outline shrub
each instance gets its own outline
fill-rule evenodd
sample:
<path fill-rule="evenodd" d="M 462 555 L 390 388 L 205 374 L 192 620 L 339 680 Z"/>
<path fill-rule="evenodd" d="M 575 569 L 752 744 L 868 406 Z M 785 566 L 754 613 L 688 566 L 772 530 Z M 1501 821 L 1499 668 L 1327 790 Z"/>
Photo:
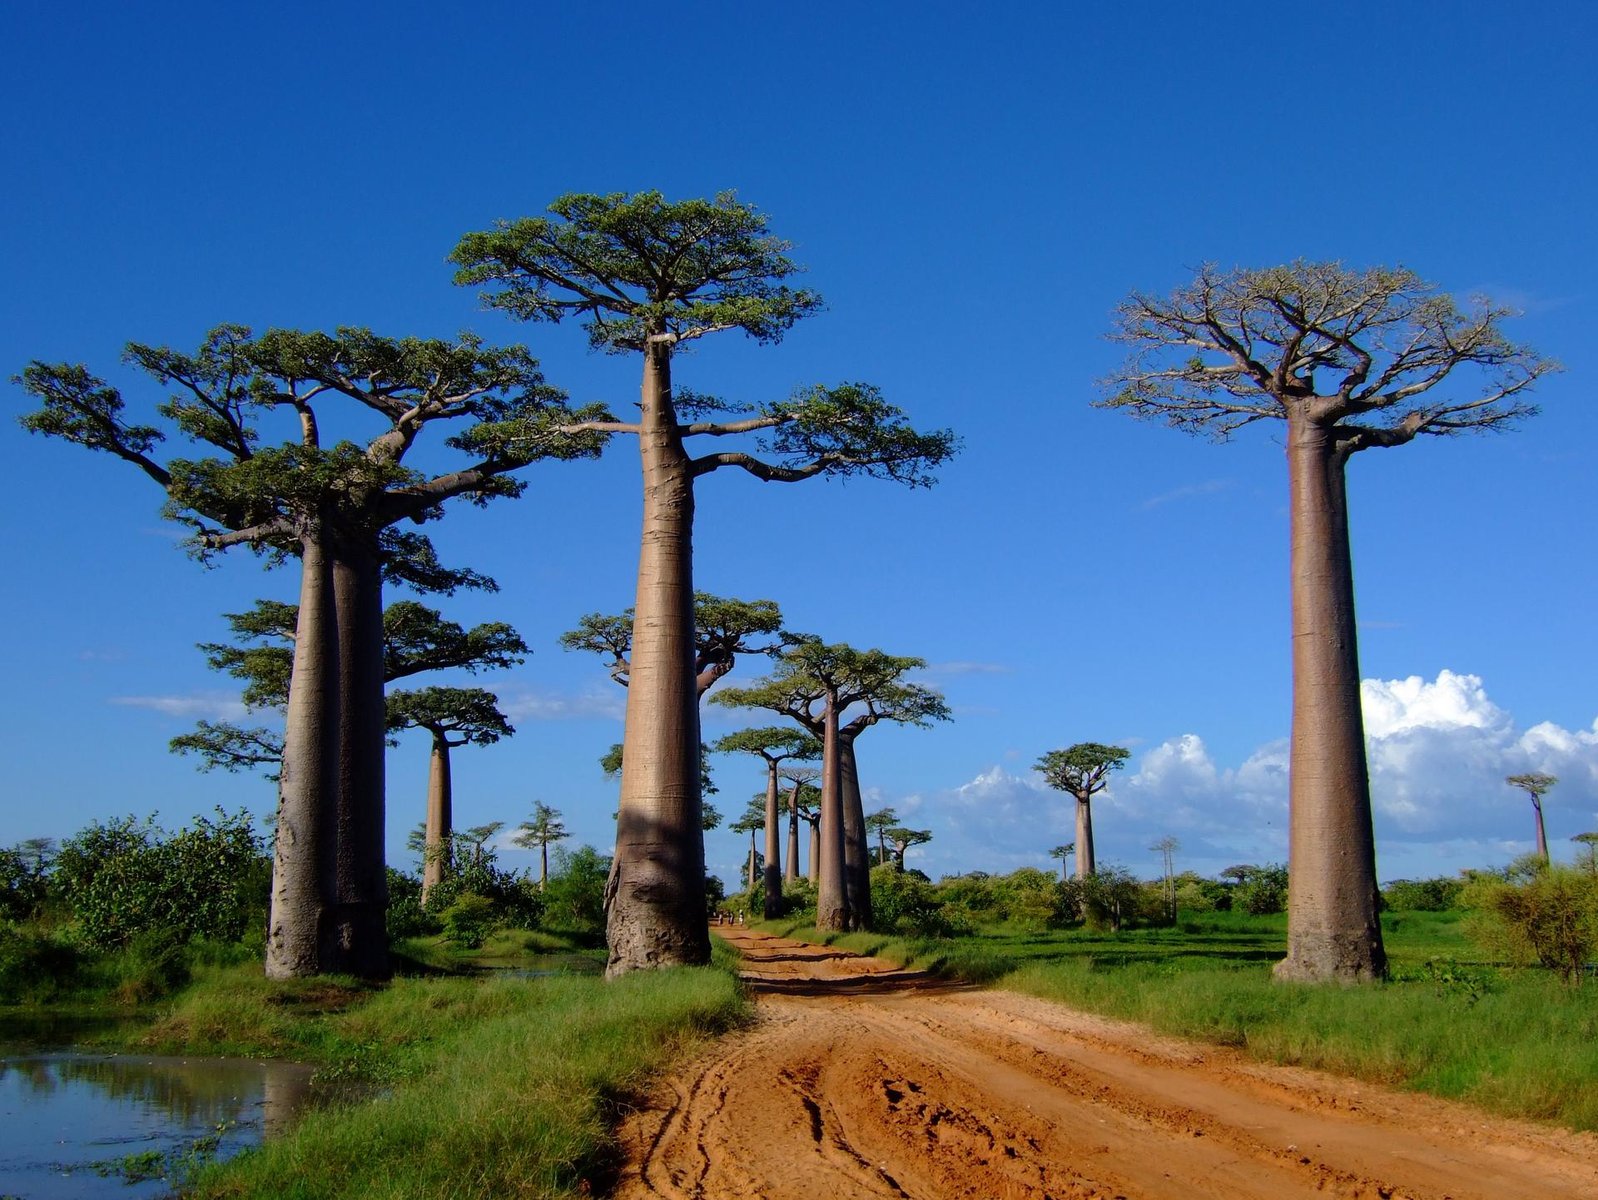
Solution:
<path fill-rule="evenodd" d="M 1288 897 L 1289 878 L 1286 864 L 1279 864 L 1249 867 L 1233 893 L 1233 907 L 1253 915 L 1267 915 L 1285 911 Z"/>
<path fill-rule="evenodd" d="M 1579 983 L 1586 967 L 1598 952 L 1598 877 L 1566 867 L 1550 867 L 1523 881 L 1480 875 L 1467 887 L 1463 902 L 1476 911 L 1468 929 L 1487 949 L 1506 954 L 1520 962 L 1534 961 L 1557 972 L 1567 984 Z"/>
<path fill-rule="evenodd" d="M 389 867 L 387 871 L 389 905 L 386 916 L 386 929 L 390 941 L 439 933 L 443 927 L 436 916 L 423 908 L 421 901 L 421 881 L 415 877 Z"/>
<path fill-rule="evenodd" d="M 1395 880 L 1382 889 L 1382 900 L 1389 909 L 1400 911 L 1446 911 L 1454 907 L 1464 887 L 1462 879 L 1451 877 L 1439 877 L 1425 880 Z"/>
<path fill-rule="evenodd" d="M 52 871 L 52 886 L 67 899 L 87 941 L 101 949 L 128 945 L 141 934 L 159 931 L 163 938 L 183 941 L 195 935 L 235 941 L 253 924 L 262 924 L 271 869 L 247 813 L 229 814 L 219 807 L 215 821 L 200 816 L 189 828 L 167 835 L 148 818 L 141 822 L 131 817 L 91 825 L 63 844 Z"/>
<path fill-rule="evenodd" d="M 1075 881 L 1080 899 L 1080 909 L 1088 926 L 1119 931 L 1127 923 L 1138 916 L 1143 885 L 1124 868 L 1110 866 L 1101 869 L 1079 881 Z"/>
<path fill-rule="evenodd" d="M 600 933 L 604 927 L 604 895 L 610 867 L 610 857 L 601 854 L 590 846 L 583 846 L 573 852 L 561 848 L 554 851 L 554 866 L 543 894 L 546 906 L 545 920 L 548 925 L 581 933 Z"/>
<path fill-rule="evenodd" d="M 902 871 L 892 864 L 874 867 L 870 874 L 873 923 L 878 930 L 916 936 L 949 936 L 953 931 L 943 913 L 935 890 L 931 884 L 917 874 Z"/>
<path fill-rule="evenodd" d="M 440 916 L 444 936 L 459 946 L 470 949 L 480 948 L 501 921 L 494 902 L 486 897 L 469 892 L 460 895 Z"/>
<path fill-rule="evenodd" d="M 0 925 L 0 1003 L 45 1002 L 70 989 L 77 981 L 83 966 L 83 953 L 72 945 L 35 930 L 21 929 Z"/>
<path fill-rule="evenodd" d="M 0 920 L 27 921 L 38 916 L 48 895 L 47 869 L 50 859 L 47 840 L 36 840 L 0 850 Z"/>

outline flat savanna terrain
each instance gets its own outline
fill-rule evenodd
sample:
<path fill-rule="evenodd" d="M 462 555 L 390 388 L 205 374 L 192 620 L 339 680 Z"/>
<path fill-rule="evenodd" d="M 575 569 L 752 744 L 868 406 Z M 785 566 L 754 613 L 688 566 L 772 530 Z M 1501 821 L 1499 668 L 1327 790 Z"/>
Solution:
<path fill-rule="evenodd" d="M 1598 1137 L 1485 1115 L 1472 1107 L 1315 1072 L 1252 1062 L 1233 1050 L 1180 1041 L 1016 993 L 951 986 L 881 961 L 731 926 L 715 930 L 744 956 L 742 974 L 758 995 L 755 1026 L 724 1039 L 666 1080 L 622 1130 L 629 1162 L 615 1194 L 722 1200 L 879 1197 L 1176 1200 L 1197 1197 L 1270 1200 L 1297 1196 L 1457 1200 L 1535 1200 L 1542 1197 L 1598 1197 Z"/>

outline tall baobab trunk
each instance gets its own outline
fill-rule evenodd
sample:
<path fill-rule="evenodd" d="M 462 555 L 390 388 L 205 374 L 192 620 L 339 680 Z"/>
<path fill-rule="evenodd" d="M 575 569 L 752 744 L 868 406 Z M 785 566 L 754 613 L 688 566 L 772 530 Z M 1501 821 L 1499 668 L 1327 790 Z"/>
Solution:
<path fill-rule="evenodd" d="M 1531 797 L 1534 808 L 1536 828 L 1536 851 L 1545 866 L 1552 864 L 1546 836 L 1543 809 L 1540 797 L 1533 793 Z"/>
<path fill-rule="evenodd" d="M 386 919 L 388 901 L 385 846 L 385 790 L 386 716 L 381 563 L 375 535 L 343 531 L 336 541 L 332 569 L 338 630 L 341 758 L 337 829 L 337 885 L 332 933 L 340 971 L 370 979 L 387 978 L 390 973 Z"/>
<path fill-rule="evenodd" d="M 1335 445 L 1333 432 L 1296 411 L 1288 419 L 1292 591 L 1293 701 L 1289 791 L 1290 813 L 1288 953 L 1274 969 L 1278 979 L 1352 982 L 1382 978 L 1387 968 L 1378 917 L 1374 839 L 1362 715 L 1344 473 L 1347 454 Z"/>
<path fill-rule="evenodd" d="M 1085 879 L 1095 873 L 1096 863 L 1093 839 L 1091 807 L 1091 793 L 1078 793 L 1076 797 L 1076 835 L 1075 874 L 1077 879 Z"/>
<path fill-rule="evenodd" d="M 452 785 L 449 741 L 443 731 L 433 730 L 426 813 L 422 888 L 422 901 L 425 906 L 431 889 L 442 882 L 446 873 L 448 840 L 452 831 Z"/>
<path fill-rule="evenodd" d="M 692 560 L 693 478 L 676 426 L 670 398 L 670 347 L 654 340 L 646 348 L 639 441 L 643 472 L 643 522 L 629 679 L 615 866 L 607 888 L 608 977 L 636 969 L 709 962 L 710 951 L 704 887 L 704 856 L 699 775 L 697 692 L 694 668 Z"/>
<path fill-rule="evenodd" d="M 808 879 L 812 885 L 819 887 L 820 832 L 819 827 L 819 813 L 816 821 L 806 822 L 809 826 L 809 851 L 807 863 Z"/>
<path fill-rule="evenodd" d="M 539 884 L 539 889 L 541 893 L 546 890 L 548 871 L 548 840 L 540 842 L 541 866 Z"/>
<path fill-rule="evenodd" d="M 850 927 L 846 886 L 845 831 L 842 800 L 840 746 L 836 692 L 828 691 L 823 717 L 822 790 L 819 815 L 819 860 L 816 928 L 820 930 L 844 931 Z"/>
<path fill-rule="evenodd" d="M 869 832 L 865 824 L 862 798 L 859 783 L 853 736 L 839 735 L 840 781 L 845 844 L 845 882 L 848 912 L 848 927 L 853 930 L 869 930 L 872 921 Z"/>
<path fill-rule="evenodd" d="M 758 861 L 755 834 L 755 830 L 751 828 L 750 833 L 751 840 L 746 865 L 746 891 L 752 895 L 757 883 L 757 865 Z"/>
<path fill-rule="evenodd" d="M 326 944 L 335 889 L 336 811 L 340 778 L 339 657 L 331 567 L 319 519 L 302 531 L 302 574 L 291 686 L 286 713 L 265 969 L 268 978 L 304 977 L 333 969 Z"/>
<path fill-rule="evenodd" d="M 765 847 L 763 915 L 767 920 L 782 916 L 782 867 L 780 855 L 779 796 L 779 783 L 776 763 L 771 761 L 768 765 L 768 783 L 765 810 Z"/>
<path fill-rule="evenodd" d="M 800 784 L 795 781 L 789 803 L 789 819 L 787 856 L 783 878 L 785 883 L 796 883 L 798 878 L 799 835 L 798 828 L 799 823 L 798 802 L 800 791 Z"/>

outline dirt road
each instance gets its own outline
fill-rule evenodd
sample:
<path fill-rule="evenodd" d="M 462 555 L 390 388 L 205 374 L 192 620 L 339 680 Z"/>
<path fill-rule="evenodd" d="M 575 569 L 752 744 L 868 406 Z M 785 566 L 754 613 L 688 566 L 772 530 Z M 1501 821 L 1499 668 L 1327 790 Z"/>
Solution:
<path fill-rule="evenodd" d="M 615 1195 L 706 1200 L 850 1200 L 857 1197 L 914 1197 L 918 1200 L 1187 1200 L 1198 1197 L 1271 1200 L 1303 1196 L 1441 1200 L 1537 1200 L 1544 1197 L 1598 1197 L 1598 1138 L 1492 1118 L 1465 1107 L 1304 1071 L 1251 1064 L 1230 1051 L 1160 1038 L 1143 1029 L 1003 992 L 940 987 L 913 971 L 740 929 L 716 929 L 745 955 L 746 976 L 757 990 L 760 1021 L 679 1072 L 623 1128 L 628 1161 Z"/>

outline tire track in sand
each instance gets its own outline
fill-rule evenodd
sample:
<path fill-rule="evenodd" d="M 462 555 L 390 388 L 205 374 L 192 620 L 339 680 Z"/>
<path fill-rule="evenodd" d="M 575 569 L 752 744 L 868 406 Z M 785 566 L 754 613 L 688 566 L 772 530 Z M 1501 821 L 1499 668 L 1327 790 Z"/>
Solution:
<path fill-rule="evenodd" d="M 753 1028 L 725 1039 L 662 1085 L 621 1130 L 627 1161 L 614 1195 L 699 1200 L 914 1198 L 918 1200 L 1274 1200 L 1308 1196 L 1377 1200 L 1598 1200 L 1598 1138 L 1488 1117 L 1470 1108 L 1305 1071 L 1250 1063 L 1231 1051 L 1182 1042 L 1019 995 L 942 986 L 919 972 L 738 928 L 716 930 L 745 955 L 744 976 L 757 994 L 759 1020 Z"/>

